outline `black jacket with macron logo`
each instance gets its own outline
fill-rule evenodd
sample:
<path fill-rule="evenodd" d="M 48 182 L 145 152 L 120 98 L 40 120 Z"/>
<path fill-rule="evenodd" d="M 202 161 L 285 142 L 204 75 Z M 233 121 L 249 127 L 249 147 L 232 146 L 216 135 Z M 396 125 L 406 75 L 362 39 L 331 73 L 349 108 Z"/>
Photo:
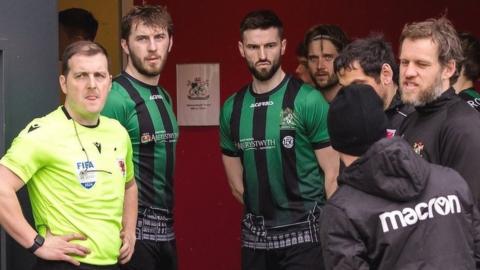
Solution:
<path fill-rule="evenodd" d="M 396 137 L 392 139 L 383 139 L 374 144 L 365 154 L 345 169 L 339 177 L 340 187 L 326 204 L 321 221 L 321 240 L 326 269 L 380 269 L 389 270 L 400 269 L 405 270 L 416 269 L 455 270 L 479 269 L 480 263 L 480 216 L 469 187 L 462 177 L 454 170 L 429 163 L 417 155 L 403 139 Z"/>

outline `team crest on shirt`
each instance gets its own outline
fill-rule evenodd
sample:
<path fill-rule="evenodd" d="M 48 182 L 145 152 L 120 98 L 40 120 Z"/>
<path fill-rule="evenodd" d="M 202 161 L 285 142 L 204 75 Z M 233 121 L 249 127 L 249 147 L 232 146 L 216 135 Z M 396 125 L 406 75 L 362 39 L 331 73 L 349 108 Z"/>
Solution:
<path fill-rule="evenodd" d="M 75 163 L 75 167 L 77 172 L 78 181 L 84 188 L 89 189 L 93 187 L 97 181 L 96 178 L 96 172 L 94 163 L 92 161 L 86 160 L 88 161 L 78 161 Z"/>
<path fill-rule="evenodd" d="M 424 144 L 421 142 L 416 142 L 413 144 L 413 148 L 414 152 L 422 157 L 423 157 L 424 148 Z"/>
<path fill-rule="evenodd" d="M 294 138 L 291 136 L 285 136 L 282 140 L 282 144 L 285 148 L 289 149 L 293 147 L 294 145 Z"/>
<path fill-rule="evenodd" d="M 295 112 L 291 109 L 287 107 L 281 113 L 280 118 L 281 116 L 280 129 L 295 129 L 297 121 L 297 118 Z"/>
<path fill-rule="evenodd" d="M 119 158 L 118 157 L 117 161 L 119 168 L 123 177 L 127 176 L 126 175 L 126 170 L 125 159 Z"/>

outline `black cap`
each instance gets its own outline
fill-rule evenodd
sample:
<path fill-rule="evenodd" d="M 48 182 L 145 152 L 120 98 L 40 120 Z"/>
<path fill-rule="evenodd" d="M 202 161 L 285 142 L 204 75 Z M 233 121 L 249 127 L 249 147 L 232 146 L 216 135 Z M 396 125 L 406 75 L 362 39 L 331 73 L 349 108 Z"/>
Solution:
<path fill-rule="evenodd" d="M 328 117 L 328 126 L 332 147 L 339 152 L 355 156 L 360 156 L 364 154 L 370 146 L 380 139 L 385 137 L 388 120 L 383 110 L 383 102 L 371 86 L 360 84 L 352 84 L 341 89 L 330 105 Z"/>

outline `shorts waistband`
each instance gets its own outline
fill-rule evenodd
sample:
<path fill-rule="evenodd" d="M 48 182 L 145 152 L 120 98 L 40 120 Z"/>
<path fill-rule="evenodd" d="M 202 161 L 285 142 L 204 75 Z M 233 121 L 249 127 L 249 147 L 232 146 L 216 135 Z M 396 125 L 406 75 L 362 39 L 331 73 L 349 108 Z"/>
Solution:
<path fill-rule="evenodd" d="M 242 222 L 242 246 L 244 247 L 256 249 L 270 249 L 283 248 L 305 243 L 320 243 L 319 229 L 319 220 L 321 213 L 321 207 L 315 206 L 309 213 L 305 219 L 305 220 L 294 223 L 271 227 L 266 227 L 263 221 L 263 217 L 250 214 L 246 214 Z"/>
<path fill-rule="evenodd" d="M 173 216 L 168 209 L 163 209 L 148 207 L 139 207 L 138 214 L 136 230 L 136 234 L 137 240 L 162 241 L 170 241 L 175 239 L 173 224 Z"/>

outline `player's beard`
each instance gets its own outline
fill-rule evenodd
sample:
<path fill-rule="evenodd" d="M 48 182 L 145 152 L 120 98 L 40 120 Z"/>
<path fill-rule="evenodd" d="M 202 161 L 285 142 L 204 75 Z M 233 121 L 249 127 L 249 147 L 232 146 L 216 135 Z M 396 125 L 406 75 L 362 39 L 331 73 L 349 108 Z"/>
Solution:
<path fill-rule="evenodd" d="M 438 98 L 443 92 L 442 82 L 441 77 L 441 73 L 438 73 L 433 83 L 425 88 L 423 89 L 419 89 L 417 95 L 410 94 L 406 95 L 403 90 L 401 93 L 401 98 L 404 103 L 412 105 L 415 107 L 420 107 L 424 106 L 428 103 L 432 102 Z"/>
<path fill-rule="evenodd" d="M 157 66 L 150 66 L 131 50 L 129 48 L 129 53 L 130 59 L 132 62 L 132 64 L 137 71 L 141 74 L 148 77 L 154 77 L 158 76 L 161 72 L 166 61 L 166 55 L 165 53 L 165 57 L 159 56 L 161 55 L 155 55 L 160 58 L 159 61 L 159 65 Z"/>
<path fill-rule="evenodd" d="M 280 58 L 278 58 L 271 61 L 266 60 L 264 61 L 258 61 L 255 63 L 249 62 L 247 60 L 248 67 L 250 71 L 255 78 L 260 81 L 266 81 L 270 80 L 277 71 L 279 68 L 281 63 Z M 261 68 L 260 70 L 256 68 L 256 64 L 262 62 L 267 62 L 271 64 L 270 68 Z"/>
<path fill-rule="evenodd" d="M 325 83 L 321 84 L 318 83 L 314 75 L 312 78 L 315 84 L 316 88 L 320 90 L 321 91 L 327 91 L 331 89 L 338 84 L 338 80 L 339 82 L 337 75 L 334 73 L 330 75 Z"/>

